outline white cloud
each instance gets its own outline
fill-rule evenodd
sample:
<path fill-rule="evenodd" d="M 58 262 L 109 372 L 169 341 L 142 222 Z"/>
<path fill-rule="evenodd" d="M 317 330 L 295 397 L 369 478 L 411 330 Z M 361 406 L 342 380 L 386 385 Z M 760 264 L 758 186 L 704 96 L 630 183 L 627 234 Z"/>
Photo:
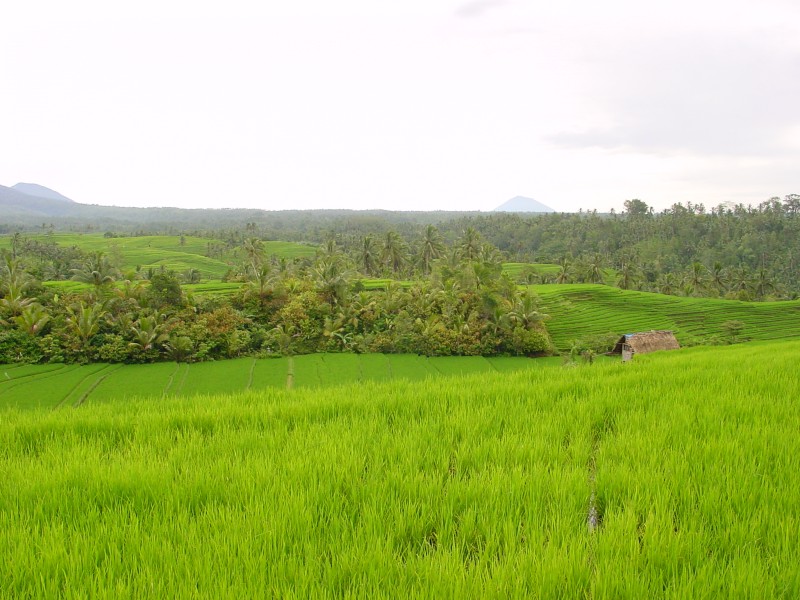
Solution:
<path fill-rule="evenodd" d="M 561 210 L 620 207 L 624 198 L 639 197 L 653 204 L 743 194 L 779 195 L 800 189 L 790 164 L 797 153 L 800 29 L 798 6 L 781 0 L 702 0 L 652 4 L 633 0 L 538 2 L 491 0 L 411 0 L 389 6 L 365 0 L 231 3 L 143 1 L 121 9 L 113 3 L 79 0 L 75 3 L 12 3 L 0 45 L 0 71 L 5 87 L 0 101 L 0 185 L 33 180 L 83 202 L 152 205 L 221 206 L 488 209 L 517 194 L 532 196 Z"/>

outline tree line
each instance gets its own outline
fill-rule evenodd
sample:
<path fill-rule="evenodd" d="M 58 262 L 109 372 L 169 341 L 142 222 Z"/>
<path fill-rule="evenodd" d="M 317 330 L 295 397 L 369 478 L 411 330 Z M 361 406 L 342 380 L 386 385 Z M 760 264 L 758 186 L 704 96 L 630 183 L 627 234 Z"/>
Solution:
<path fill-rule="evenodd" d="M 560 266 L 558 273 L 545 278 L 544 282 L 597 282 L 632 289 L 679 295 L 722 297 L 747 300 L 794 299 L 800 295 L 798 264 L 800 257 L 800 195 L 791 194 L 782 198 L 772 198 L 756 206 L 722 205 L 708 209 L 702 204 L 678 203 L 658 213 L 639 199 L 625 201 L 625 212 L 601 215 L 596 212 L 529 216 L 516 214 L 471 216 L 448 223 L 443 232 L 471 226 L 488 241 L 516 261 L 554 263 Z"/>
<path fill-rule="evenodd" d="M 534 295 L 502 272 L 502 255 L 469 229 L 452 247 L 443 242 L 434 226 L 425 227 L 424 243 L 412 257 L 399 235 L 387 235 L 382 245 L 369 238 L 362 240 L 361 253 L 352 257 L 331 237 L 314 258 L 289 260 L 266 256 L 259 238 L 246 238 L 240 249 L 241 262 L 230 270 L 229 279 L 242 282 L 241 291 L 229 297 L 195 297 L 183 291 L 179 274 L 160 269 L 139 279 L 124 276 L 109 255 L 51 248 L 20 241 L 11 252 L 5 251 L 0 262 L 0 362 L 27 361 L 76 362 L 133 362 L 210 360 L 248 355 L 269 356 L 326 351 L 417 353 L 427 355 L 539 355 L 551 352 L 551 343 Z M 86 284 L 83 291 L 71 292 L 42 285 L 36 274 L 63 272 L 68 268 L 71 279 Z M 397 276 L 410 273 L 412 268 L 428 276 L 402 284 L 394 280 L 378 281 L 377 289 L 368 289 L 364 278 L 389 273 Z"/>

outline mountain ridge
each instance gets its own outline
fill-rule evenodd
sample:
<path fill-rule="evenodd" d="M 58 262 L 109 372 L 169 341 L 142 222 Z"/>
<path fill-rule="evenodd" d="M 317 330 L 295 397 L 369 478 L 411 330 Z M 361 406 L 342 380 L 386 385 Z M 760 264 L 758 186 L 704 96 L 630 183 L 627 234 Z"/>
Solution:
<path fill-rule="evenodd" d="M 556 211 L 550 207 L 534 199 L 523 196 L 515 196 L 494 209 L 492 212 L 509 212 L 532 213 L 552 213 Z"/>
<path fill-rule="evenodd" d="M 33 183 L 27 183 L 21 182 L 14 185 L 10 188 L 28 196 L 64 202 L 74 203 L 73 200 L 56 191 L 41 185 Z"/>

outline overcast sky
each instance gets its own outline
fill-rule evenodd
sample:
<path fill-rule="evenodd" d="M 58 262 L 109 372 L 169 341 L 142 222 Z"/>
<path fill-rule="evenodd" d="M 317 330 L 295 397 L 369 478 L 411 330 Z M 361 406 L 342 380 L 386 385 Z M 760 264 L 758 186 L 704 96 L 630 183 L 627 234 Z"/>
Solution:
<path fill-rule="evenodd" d="M 639 198 L 660 210 L 676 202 L 702 202 L 710 207 L 725 201 L 752 203 L 800 191 L 800 3 L 796 0 L 672 0 L 668 2 L 572 0 L 334 0 L 133 2 L 28 0 L 8 3 L 0 10 L 0 184 L 8 186 L 21 181 L 46 185 L 80 202 L 132 206 L 490 210 L 515 195 L 530 196 L 560 211 L 621 209 L 625 199 Z"/>

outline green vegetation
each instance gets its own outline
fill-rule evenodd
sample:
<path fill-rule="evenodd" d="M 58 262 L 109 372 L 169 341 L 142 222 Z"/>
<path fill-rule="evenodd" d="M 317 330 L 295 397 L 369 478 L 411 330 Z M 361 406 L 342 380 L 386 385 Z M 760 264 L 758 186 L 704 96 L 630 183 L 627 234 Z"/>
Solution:
<path fill-rule="evenodd" d="M 295 246 L 248 238 L 230 250 L 237 262 L 227 265 L 226 282 L 201 282 L 201 272 L 191 267 L 180 273 L 162 266 L 123 274 L 120 248 L 86 255 L 75 249 L 13 235 L 8 250 L 0 251 L 0 361 L 136 363 L 169 360 L 191 362 L 248 356 L 291 355 L 339 351 L 423 354 L 427 356 L 496 355 L 532 356 L 550 354 L 551 345 L 534 296 L 521 289 L 503 272 L 502 257 L 471 228 L 448 250 L 434 226 L 426 227 L 419 254 L 415 256 L 401 237 L 390 230 L 381 244 L 367 236 L 361 249 L 366 253 L 357 260 L 347 255 L 332 238 L 316 251 L 313 259 L 279 257 L 269 252 L 277 248 L 287 253 Z M 427 275 L 422 280 L 402 281 L 402 274 Z M 198 242 L 179 235 L 178 243 L 187 247 Z M 153 244 L 157 238 L 129 238 Z M 216 254 L 215 246 L 208 241 L 208 255 Z M 156 244 L 165 253 L 165 242 Z"/>
<path fill-rule="evenodd" d="M 503 272 L 516 281 L 520 283 L 527 284 L 540 283 L 544 280 L 554 277 L 558 272 L 560 266 L 553 264 L 542 264 L 515 262 L 508 262 L 503 264 Z"/>
<path fill-rule="evenodd" d="M 51 233 L 25 236 L 26 243 L 53 244 L 65 248 L 76 248 L 87 254 L 102 252 L 111 258 L 117 268 L 124 272 L 145 273 L 164 269 L 178 273 L 183 273 L 194 270 L 204 278 L 219 280 L 226 276 L 237 256 L 234 246 L 218 239 L 184 235 L 112 237 L 101 234 L 81 234 Z M 263 250 L 266 255 L 290 259 L 314 256 L 316 250 L 314 246 L 278 241 L 263 241 Z M 12 236 L 1 236 L 0 249 L 12 247 Z"/>
<path fill-rule="evenodd" d="M 794 374 L 800 355 L 800 341 L 685 350 L 637 357 L 632 363 L 461 376 L 337 386 L 324 389 L 262 390 L 245 394 L 84 403 L 79 409 L 0 412 L 0 554 L 0 597 L 346 597 L 793 598 L 800 593 L 798 530 L 800 497 L 799 380 Z M 186 367 L 164 364 L 159 379 L 177 381 Z M 395 358 L 372 356 L 371 366 Z M 24 374 L 24 365 L 8 372 Z"/>
<path fill-rule="evenodd" d="M 659 214 L 639 199 L 626 200 L 624 213 L 603 215 L 596 212 L 573 214 L 554 213 L 543 215 L 497 214 L 463 217 L 441 225 L 444 236 L 471 226 L 488 242 L 517 261 L 558 263 L 560 270 L 548 276 L 551 283 L 605 283 L 627 289 L 658 292 L 673 295 L 719 297 L 746 300 L 794 299 L 799 296 L 798 258 L 800 251 L 800 195 L 788 194 L 783 198 L 773 197 L 756 206 L 730 205 L 707 207 L 701 204 L 677 203 Z"/>
<path fill-rule="evenodd" d="M 348 383 L 405 380 L 419 381 L 431 377 L 495 372 L 508 373 L 519 370 L 543 368 L 560 365 L 560 359 L 535 360 L 522 357 L 428 357 L 413 355 L 341 354 L 315 354 L 292 357 L 260 359 L 247 358 L 191 364 L 185 363 L 159 363 L 151 365 L 94 364 L 90 365 L 9 365 L 0 367 L 0 408 L 51 408 L 149 397 L 186 396 L 202 394 L 240 393 L 268 388 L 307 387 L 330 387 Z"/>
<path fill-rule="evenodd" d="M 248 356 L 293 355 L 321 352 L 412 353 L 430 356 L 542 356 L 555 350 L 589 358 L 605 350 L 614 335 L 648 329 L 672 329 L 684 345 L 795 337 L 798 328 L 797 305 L 787 300 L 756 305 L 748 301 L 795 297 L 792 252 L 788 272 L 767 263 L 765 252 L 757 270 L 743 254 L 735 265 L 710 252 L 701 257 L 672 242 L 690 237 L 699 248 L 722 243 L 715 236 L 743 236 L 736 253 L 757 247 L 753 235 L 763 229 L 780 231 L 780 239 L 791 245 L 785 233 L 797 227 L 794 206 L 788 197 L 786 203 L 770 202 L 753 211 L 716 209 L 709 215 L 697 207 L 676 207 L 657 216 L 641 201 L 626 202 L 626 215 L 548 215 L 534 218 L 506 215 L 452 221 L 442 230 L 429 222 L 403 234 L 372 221 L 374 231 L 361 234 L 359 226 L 347 231 L 300 226 L 296 230 L 322 239 L 320 247 L 260 239 L 258 222 L 248 222 L 241 230 L 219 230 L 216 238 L 186 235 L 128 237 L 50 233 L 31 236 L 9 235 L 0 273 L 0 361 L 109 362 L 200 361 Z M 498 251 L 513 237 L 516 257 L 525 257 L 523 240 L 516 238 L 527 228 L 536 244 L 528 256 L 550 257 L 552 263 L 508 262 L 509 254 Z M 664 241 L 667 255 L 658 254 L 653 235 Z M 576 238 L 586 242 L 575 255 Z M 771 239 L 769 252 L 779 252 Z M 207 274 L 226 279 L 208 281 Z"/>
<path fill-rule="evenodd" d="M 679 297 L 625 290 L 599 285 L 574 284 L 538 286 L 533 287 L 540 299 L 541 310 L 550 317 L 547 322 L 549 332 L 556 347 L 566 352 L 574 339 L 611 333 L 620 334 L 657 329 L 673 330 L 681 344 L 712 343 L 723 343 L 732 341 L 786 339 L 800 337 L 800 301 L 780 301 L 765 303 L 703 298 Z M 742 323 L 732 337 L 729 323 L 732 319 Z"/>

